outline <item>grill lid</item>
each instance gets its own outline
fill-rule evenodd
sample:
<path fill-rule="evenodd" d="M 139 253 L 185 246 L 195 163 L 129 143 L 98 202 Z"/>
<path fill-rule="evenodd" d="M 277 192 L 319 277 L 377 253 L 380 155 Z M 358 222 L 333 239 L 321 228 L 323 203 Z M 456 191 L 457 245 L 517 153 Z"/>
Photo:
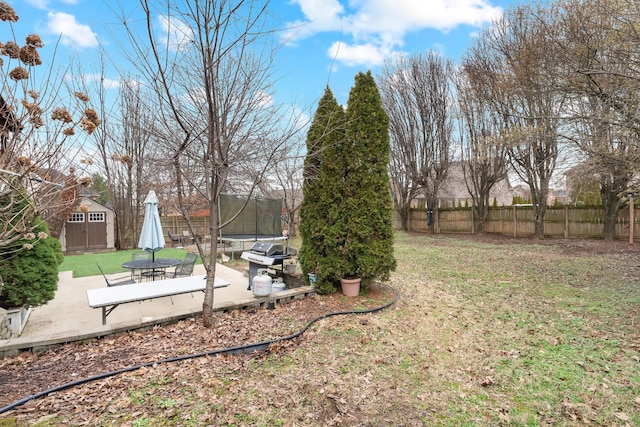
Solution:
<path fill-rule="evenodd" d="M 283 248 L 281 244 L 274 243 L 270 242 L 255 242 L 252 247 L 250 251 L 256 254 L 265 256 L 280 255 L 283 253 Z"/>

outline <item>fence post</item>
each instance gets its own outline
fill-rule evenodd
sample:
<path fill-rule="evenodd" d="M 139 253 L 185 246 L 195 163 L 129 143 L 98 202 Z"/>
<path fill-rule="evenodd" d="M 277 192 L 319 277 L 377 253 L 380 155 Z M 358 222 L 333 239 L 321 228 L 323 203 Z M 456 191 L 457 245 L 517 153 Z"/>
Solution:
<path fill-rule="evenodd" d="M 569 230 L 568 211 L 568 207 L 566 204 L 564 207 L 565 226 L 564 229 L 564 237 L 566 240 L 569 236 Z"/>
<path fill-rule="evenodd" d="M 471 219 L 471 233 L 474 234 L 475 234 L 475 223 L 474 219 L 475 215 L 474 214 L 474 204 L 472 199 L 472 203 L 470 211 Z"/>
<path fill-rule="evenodd" d="M 635 220 L 634 219 L 634 199 L 633 195 L 630 195 L 629 198 L 629 245 L 633 245 L 634 243 L 634 224 Z"/>
<path fill-rule="evenodd" d="M 514 231 L 514 237 L 517 237 L 517 208 L 515 204 L 513 207 L 513 213 Z"/>

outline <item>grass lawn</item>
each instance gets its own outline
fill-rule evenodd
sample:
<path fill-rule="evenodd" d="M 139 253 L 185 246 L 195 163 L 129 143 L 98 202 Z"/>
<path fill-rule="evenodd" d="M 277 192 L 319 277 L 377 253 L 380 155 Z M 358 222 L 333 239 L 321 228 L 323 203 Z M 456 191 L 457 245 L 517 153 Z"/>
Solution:
<path fill-rule="evenodd" d="M 96 262 L 98 262 L 106 274 L 128 271 L 127 269 L 121 267 L 121 264 L 132 259 L 132 252 L 139 252 L 140 248 L 135 250 L 129 250 L 91 254 L 69 255 L 65 256 L 63 263 L 59 266 L 59 271 L 73 271 L 73 277 L 82 277 L 100 275 Z M 165 248 L 156 253 L 156 257 L 184 259 L 187 250 L 174 248 Z M 197 263 L 201 263 L 200 258 Z"/>
<path fill-rule="evenodd" d="M 389 282 L 401 292 L 401 299 L 388 310 L 365 316 L 337 316 L 320 321 L 285 350 L 269 352 L 254 358 L 227 356 L 223 369 L 210 368 L 208 359 L 189 362 L 190 374 L 175 376 L 172 364 L 146 370 L 148 380 L 146 389 L 132 389 L 131 394 L 110 395 L 108 383 L 102 385 L 108 407 L 96 416 L 95 425 L 122 425 L 363 426 L 550 426 L 640 426 L 640 263 L 637 248 L 622 242 L 612 243 L 557 239 L 543 242 L 521 239 L 397 233 L 394 247 L 398 265 Z M 131 256 L 125 253 L 99 255 L 112 258 L 115 267 Z M 94 258 L 84 254 L 81 258 L 90 270 Z M 128 375 L 112 380 L 127 383 Z"/>

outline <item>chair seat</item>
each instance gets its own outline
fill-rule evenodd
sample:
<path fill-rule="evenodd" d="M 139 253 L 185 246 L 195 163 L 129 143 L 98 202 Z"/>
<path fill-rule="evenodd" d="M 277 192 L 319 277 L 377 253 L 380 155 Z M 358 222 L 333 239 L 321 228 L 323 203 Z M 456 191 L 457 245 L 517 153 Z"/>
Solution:
<path fill-rule="evenodd" d="M 154 280 L 159 279 L 157 278 L 164 279 L 165 277 L 165 273 L 164 269 L 160 270 L 146 270 L 141 273 L 142 277 L 148 280 Z"/>

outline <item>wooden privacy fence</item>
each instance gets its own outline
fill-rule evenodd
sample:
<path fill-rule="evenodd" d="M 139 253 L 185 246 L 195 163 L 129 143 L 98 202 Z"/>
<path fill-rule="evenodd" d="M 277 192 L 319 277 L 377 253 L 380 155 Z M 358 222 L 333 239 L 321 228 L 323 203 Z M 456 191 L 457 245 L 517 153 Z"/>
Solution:
<path fill-rule="evenodd" d="M 591 207 L 587 208 L 563 206 L 565 207 L 548 207 L 545 214 L 544 223 L 545 236 L 551 237 L 578 238 L 603 238 L 604 212 L 602 208 Z M 409 215 L 408 227 L 410 231 L 442 233 L 475 233 L 476 225 L 473 220 L 472 208 L 440 209 L 435 209 L 431 216 L 432 224 L 428 224 L 428 215 L 425 208 L 411 208 Z M 488 217 L 484 225 L 484 232 L 521 237 L 534 235 L 534 209 L 530 206 L 489 207 Z M 638 220 L 640 209 L 636 208 L 633 212 L 633 231 L 630 226 L 630 212 L 627 208 L 619 212 L 615 228 L 615 239 L 629 239 L 632 230 L 631 238 L 640 239 L 640 227 Z M 402 229 L 399 215 L 394 211 L 394 229 Z"/>
<path fill-rule="evenodd" d="M 166 238 L 168 229 L 174 234 L 182 235 L 182 232 L 189 230 L 185 218 L 180 216 L 166 216 L 160 218 Z M 200 237 L 209 235 L 210 221 L 210 216 L 203 216 L 201 217 L 194 217 L 190 218 L 192 224 L 194 228 L 194 233 Z"/>

